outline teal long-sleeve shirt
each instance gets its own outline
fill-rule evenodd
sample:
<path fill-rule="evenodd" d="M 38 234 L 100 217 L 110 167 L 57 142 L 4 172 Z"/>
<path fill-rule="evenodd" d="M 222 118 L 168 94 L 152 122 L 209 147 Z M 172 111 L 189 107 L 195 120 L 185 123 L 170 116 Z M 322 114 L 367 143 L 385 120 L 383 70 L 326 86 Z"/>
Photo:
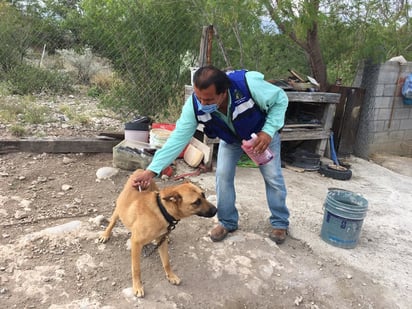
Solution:
<path fill-rule="evenodd" d="M 266 114 L 266 120 L 262 130 L 272 137 L 284 124 L 285 113 L 288 105 L 288 98 L 285 92 L 280 88 L 264 80 L 263 74 L 254 71 L 250 71 L 245 74 L 247 83 L 253 99 Z M 192 95 L 186 101 L 184 105 L 180 116 L 176 123 L 176 127 L 161 149 L 157 150 L 152 161 L 147 169 L 154 172 L 159 175 L 161 171 L 172 163 L 190 141 L 196 130 L 198 125 L 193 106 Z M 229 127 L 233 129 L 229 115 L 224 115 L 219 112 L 215 112 L 227 123 Z M 231 98 L 229 98 L 229 105 L 228 112 L 230 112 Z"/>

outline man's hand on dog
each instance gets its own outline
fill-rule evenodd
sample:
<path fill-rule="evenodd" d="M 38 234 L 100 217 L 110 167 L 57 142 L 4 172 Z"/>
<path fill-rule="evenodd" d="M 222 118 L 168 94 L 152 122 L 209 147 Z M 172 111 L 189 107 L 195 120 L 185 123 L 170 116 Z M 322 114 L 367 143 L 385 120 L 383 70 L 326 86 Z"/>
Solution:
<path fill-rule="evenodd" d="M 153 177 L 157 176 L 156 175 L 155 173 L 149 170 L 146 170 L 132 180 L 133 181 L 132 186 L 136 188 L 140 188 L 144 190 L 144 189 L 148 188 Z"/>

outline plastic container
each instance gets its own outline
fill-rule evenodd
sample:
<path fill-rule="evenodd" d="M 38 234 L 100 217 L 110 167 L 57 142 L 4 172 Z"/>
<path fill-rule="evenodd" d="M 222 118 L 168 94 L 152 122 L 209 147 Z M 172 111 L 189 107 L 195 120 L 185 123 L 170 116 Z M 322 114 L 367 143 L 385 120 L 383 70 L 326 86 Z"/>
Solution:
<path fill-rule="evenodd" d="M 125 140 L 132 141 L 143 142 L 147 143 L 149 140 L 149 132 L 151 120 L 148 117 L 144 116 L 139 116 L 130 122 L 126 123 L 125 126 Z"/>
<path fill-rule="evenodd" d="M 346 190 L 333 188 L 329 190 L 324 204 L 324 217 L 321 232 L 321 238 L 326 242 L 334 246 L 348 249 L 353 248 L 357 245 L 359 238 L 364 218 L 365 218 L 368 207 L 368 201 L 359 194 Z"/>
<path fill-rule="evenodd" d="M 176 125 L 171 123 L 157 123 L 153 122 L 151 126 L 151 129 L 149 135 L 149 143 L 157 147 L 162 147 L 167 140 L 173 130 L 175 129 Z M 179 154 L 178 158 L 183 158 L 188 145 L 187 145 L 183 151 Z"/>
<path fill-rule="evenodd" d="M 175 124 L 167 123 L 159 123 L 153 122 L 151 128 L 154 129 L 163 129 L 167 130 L 172 131 L 174 130 L 176 126 Z"/>
<path fill-rule="evenodd" d="M 161 148 L 166 142 L 172 132 L 172 131 L 166 129 L 158 128 L 152 128 L 150 131 L 150 137 L 149 139 L 150 143 L 152 146 Z"/>
<path fill-rule="evenodd" d="M 253 147 L 258 136 L 254 133 L 251 134 L 251 139 L 247 140 L 243 140 L 241 146 L 245 153 L 258 165 L 262 165 L 266 164 L 272 160 L 274 156 L 273 155 L 273 154 L 268 147 L 264 152 L 259 154 L 254 152 Z"/>
<path fill-rule="evenodd" d="M 123 140 L 122 142 L 113 147 L 113 166 L 121 169 L 134 171 L 139 168 L 144 169 L 151 163 L 155 149 L 151 145 L 147 143 L 127 140 Z"/>

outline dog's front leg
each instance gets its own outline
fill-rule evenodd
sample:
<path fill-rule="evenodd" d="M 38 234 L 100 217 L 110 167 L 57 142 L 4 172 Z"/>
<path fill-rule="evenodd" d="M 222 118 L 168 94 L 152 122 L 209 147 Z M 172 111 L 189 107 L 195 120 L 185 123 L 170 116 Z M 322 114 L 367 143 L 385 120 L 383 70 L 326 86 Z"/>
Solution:
<path fill-rule="evenodd" d="M 165 239 L 158 249 L 164 270 L 165 270 L 166 276 L 168 280 L 171 284 L 178 285 L 179 285 L 181 281 L 179 277 L 172 271 L 169 258 L 168 247 L 168 243 L 167 239 Z"/>
<path fill-rule="evenodd" d="M 105 230 L 100 236 L 98 240 L 100 243 L 104 243 L 110 238 L 112 230 L 114 227 L 119 217 L 117 211 L 117 209 L 115 209 L 115 210 L 110 219 L 110 220 L 109 224 Z"/>
<path fill-rule="evenodd" d="M 133 239 L 133 237 L 132 236 L 131 243 L 131 252 L 132 270 L 133 290 L 134 292 L 137 297 L 144 297 L 144 291 L 143 286 L 141 280 L 141 274 L 140 265 L 141 253 L 143 245 L 139 242 Z"/>

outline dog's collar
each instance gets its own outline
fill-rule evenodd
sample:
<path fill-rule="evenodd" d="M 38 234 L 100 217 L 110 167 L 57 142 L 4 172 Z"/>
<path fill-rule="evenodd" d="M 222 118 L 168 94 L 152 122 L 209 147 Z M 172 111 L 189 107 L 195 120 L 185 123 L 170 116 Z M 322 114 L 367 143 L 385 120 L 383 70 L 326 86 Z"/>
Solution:
<path fill-rule="evenodd" d="M 157 193 L 157 203 L 160 210 L 167 222 L 169 223 L 168 230 L 169 231 L 173 230 L 178 222 L 180 221 L 176 219 L 171 215 L 169 214 L 163 205 L 161 201 L 160 195 L 161 194 Z"/>

